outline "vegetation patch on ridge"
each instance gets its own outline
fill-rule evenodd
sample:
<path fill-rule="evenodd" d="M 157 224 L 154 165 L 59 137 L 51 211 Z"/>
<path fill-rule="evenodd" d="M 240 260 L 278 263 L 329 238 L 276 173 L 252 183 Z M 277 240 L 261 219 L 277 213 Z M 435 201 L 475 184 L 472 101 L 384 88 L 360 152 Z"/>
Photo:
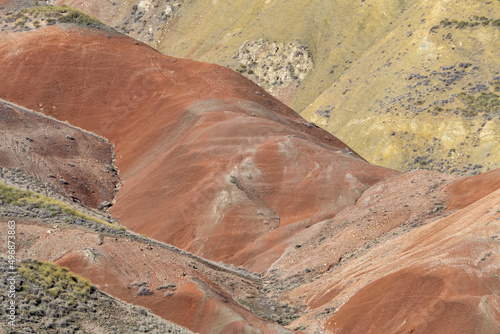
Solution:
<path fill-rule="evenodd" d="M 480 25 L 485 26 L 489 25 L 490 23 L 494 26 L 500 26 L 500 19 L 495 20 L 487 18 L 488 17 L 474 15 L 467 21 L 454 19 L 450 21 L 447 17 L 439 23 L 444 27 L 454 27 L 457 29 L 463 29 L 467 27 L 475 27 Z"/>
<path fill-rule="evenodd" d="M 479 96 L 462 92 L 456 96 L 466 105 L 465 109 L 461 110 L 465 116 L 475 116 L 479 114 L 490 115 L 497 113 L 500 113 L 500 103 L 499 96 L 492 92 L 481 92 Z"/>
<path fill-rule="evenodd" d="M 61 214 L 69 216 L 75 219 L 81 219 L 88 220 L 117 229 L 118 227 L 103 220 L 95 218 L 80 212 L 74 209 L 60 201 L 29 191 L 24 191 L 14 187 L 8 186 L 4 183 L 0 181 L 0 204 L 10 204 L 16 206 L 29 206 L 37 208 L 41 208 L 50 211 L 53 217 Z"/>
<path fill-rule="evenodd" d="M 79 10 L 71 8 L 65 5 L 61 6 L 48 5 L 37 2 L 35 6 L 28 8 L 22 9 L 14 13 L 7 13 L 6 17 L 2 20 L 6 23 L 14 25 L 15 27 L 22 28 L 26 30 L 35 29 L 48 25 L 53 25 L 57 23 L 68 23 L 91 28 L 101 29 L 106 27 L 103 23 Z"/>
<path fill-rule="evenodd" d="M 47 289 L 47 291 L 53 298 L 61 297 L 68 300 L 70 303 L 75 304 L 77 299 L 87 299 L 90 293 L 96 289 L 92 286 L 89 281 L 73 273 L 69 272 L 67 268 L 64 268 L 51 263 L 35 261 L 26 261 L 19 269 L 20 275 L 30 281 L 34 282 Z"/>

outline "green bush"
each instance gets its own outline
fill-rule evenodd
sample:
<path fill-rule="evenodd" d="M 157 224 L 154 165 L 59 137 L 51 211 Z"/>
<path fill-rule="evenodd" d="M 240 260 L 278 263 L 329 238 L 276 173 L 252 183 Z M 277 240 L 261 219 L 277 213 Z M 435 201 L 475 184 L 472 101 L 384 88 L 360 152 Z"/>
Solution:
<path fill-rule="evenodd" d="M 54 298 L 60 297 L 65 297 L 71 301 L 78 299 L 87 298 L 95 289 L 88 280 L 68 271 L 67 269 L 51 263 L 32 261 L 26 261 L 19 269 L 19 274 L 26 279 L 47 289 L 47 292 Z"/>

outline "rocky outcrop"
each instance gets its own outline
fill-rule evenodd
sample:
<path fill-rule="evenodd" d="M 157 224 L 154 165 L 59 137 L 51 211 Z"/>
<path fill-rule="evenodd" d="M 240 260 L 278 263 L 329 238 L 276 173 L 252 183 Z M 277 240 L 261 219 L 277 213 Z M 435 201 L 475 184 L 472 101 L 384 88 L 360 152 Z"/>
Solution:
<path fill-rule="evenodd" d="M 295 90 L 306 77 L 312 69 L 313 65 L 313 61 L 310 53 L 306 46 L 293 42 L 287 44 L 274 42 L 272 43 L 264 39 L 256 41 L 247 41 L 238 49 L 238 61 L 240 65 L 237 71 L 245 75 L 282 101 L 286 103 L 291 97 Z"/>

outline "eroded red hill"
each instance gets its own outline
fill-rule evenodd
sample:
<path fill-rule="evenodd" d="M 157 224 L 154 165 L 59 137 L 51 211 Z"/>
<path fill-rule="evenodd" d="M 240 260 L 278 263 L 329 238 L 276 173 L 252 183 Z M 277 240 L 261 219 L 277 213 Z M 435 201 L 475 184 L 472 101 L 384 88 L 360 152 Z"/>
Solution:
<path fill-rule="evenodd" d="M 333 219 L 316 225 L 309 233 L 297 236 L 294 240 L 301 248 L 288 247 L 280 259 L 271 266 L 269 278 L 275 284 L 286 288 L 278 298 L 305 304 L 308 308 L 308 314 L 294 321 L 291 326 L 306 327 L 311 331 L 324 331 L 328 333 L 498 333 L 500 329 L 500 281 L 499 277 L 500 193 L 499 188 L 460 210 L 443 211 L 457 194 L 452 192 L 458 182 L 467 182 L 469 193 L 478 194 L 484 186 L 476 176 L 457 181 L 455 177 L 429 172 L 415 171 L 381 182 L 366 191 L 356 205 L 342 212 Z"/>
<path fill-rule="evenodd" d="M 342 268 L 339 273 L 345 281 L 335 283 L 337 289 L 357 280 L 355 272 L 371 272 L 360 277 L 367 285 L 353 296 L 338 312 L 326 321 L 325 328 L 333 333 L 401 333 L 405 332 L 420 333 L 500 333 L 500 309 L 499 248 L 498 239 L 500 232 L 500 191 L 497 190 L 466 208 L 448 217 L 414 230 L 375 249 L 348 268 Z M 384 257 L 384 262 L 379 261 L 373 262 L 369 259 Z"/>
<path fill-rule="evenodd" d="M 0 97 L 39 111 L 52 116 L 103 136 L 116 145 L 116 163 L 124 182 L 112 211 L 122 224 L 137 232 L 191 251 L 208 258 L 241 264 L 275 245 L 264 237 L 271 231 L 297 225 L 296 231 L 333 216 L 356 201 L 364 190 L 373 184 L 397 172 L 367 164 L 337 139 L 309 123 L 242 76 L 220 66 L 168 57 L 127 37 L 107 32 L 51 26 L 28 33 L 6 34 L 0 45 L 0 75 L 10 77 L 0 88 Z M 262 270 L 279 256 L 278 252 L 261 265 Z M 234 255 L 248 245 L 253 249 L 242 254 Z"/>

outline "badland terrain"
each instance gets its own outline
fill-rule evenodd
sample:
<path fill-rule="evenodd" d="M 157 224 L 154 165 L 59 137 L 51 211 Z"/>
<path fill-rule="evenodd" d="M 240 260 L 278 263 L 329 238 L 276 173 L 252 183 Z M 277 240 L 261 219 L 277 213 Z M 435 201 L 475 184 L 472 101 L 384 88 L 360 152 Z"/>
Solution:
<path fill-rule="evenodd" d="M 281 1 L 228 2 L 214 1 L 62 1 L 50 2 L 0 0 L 1 28 L 0 37 L 0 205 L 2 245 L 2 285 L 6 292 L 10 283 L 5 268 L 10 221 L 15 221 L 17 326 L 11 327 L 3 315 L 1 329 L 5 333 L 447 333 L 500 333 L 500 198 L 498 80 L 498 3 L 373 1 L 355 3 L 313 1 L 306 4 Z M 4 309 L 11 300 L 2 292 Z"/>

